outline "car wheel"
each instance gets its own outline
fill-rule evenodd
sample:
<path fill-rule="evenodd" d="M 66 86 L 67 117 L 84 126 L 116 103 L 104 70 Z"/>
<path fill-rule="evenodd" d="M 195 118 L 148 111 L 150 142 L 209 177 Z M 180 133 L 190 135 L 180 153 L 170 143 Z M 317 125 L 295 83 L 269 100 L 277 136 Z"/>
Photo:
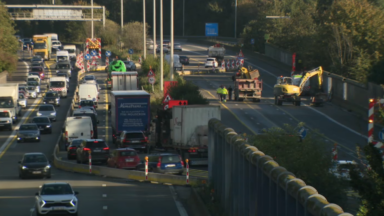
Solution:
<path fill-rule="evenodd" d="M 54 122 L 56 122 L 56 119 L 53 119 Z"/>
<path fill-rule="evenodd" d="M 19 178 L 21 179 L 25 179 L 25 178 L 20 172 L 19 174 Z"/>
<path fill-rule="evenodd" d="M 21 141 L 22 140 L 17 140 L 17 143 L 20 143 Z"/>
<path fill-rule="evenodd" d="M 35 208 L 36 214 L 36 216 L 41 216 L 43 215 L 39 213 L 37 209 L 37 207 Z"/>

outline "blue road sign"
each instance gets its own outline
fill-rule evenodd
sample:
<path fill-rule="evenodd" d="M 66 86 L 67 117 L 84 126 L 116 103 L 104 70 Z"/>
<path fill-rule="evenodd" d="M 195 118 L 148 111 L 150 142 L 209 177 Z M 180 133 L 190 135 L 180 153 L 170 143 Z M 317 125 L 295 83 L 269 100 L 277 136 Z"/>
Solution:
<path fill-rule="evenodd" d="M 128 52 L 129 54 L 133 54 L 134 52 L 134 50 L 133 49 L 129 49 Z"/>
<path fill-rule="evenodd" d="M 94 50 L 92 51 L 91 52 L 92 57 L 93 56 L 97 56 L 97 52 Z"/>
<path fill-rule="evenodd" d="M 384 139 L 384 129 L 382 129 L 379 133 L 379 139 L 383 141 Z"/>
<path fill-rule="evenodd" d="M 303 127 L 302 126 L 299 130 L 299 134 L 302 138 L 303 139 L 306 137 L 307 133 L 307 129 Z"/>
<path fill-rule="evenodd" d="M 217 37 L 218 35 L 218 23 L 206 23 L 205 26 L 205 36 L 210 37 Z"/>
<path fill-rule="evenodd" d="M 86 54 L 85 57 L 86 60 L 90 60 L 91 58 L 92 57 L 88 54 Z"/>
<path fill-rule="evenodd" d="M 106 51 L 105 53 L 106 57 L 110 57 L 111 55 L 111 51 Z"/>
<path fill-rule="evenodd" d="M 252 38 L 251 40 L 251 44 L 254 45 L 255 41 L 256 40 Z"/>

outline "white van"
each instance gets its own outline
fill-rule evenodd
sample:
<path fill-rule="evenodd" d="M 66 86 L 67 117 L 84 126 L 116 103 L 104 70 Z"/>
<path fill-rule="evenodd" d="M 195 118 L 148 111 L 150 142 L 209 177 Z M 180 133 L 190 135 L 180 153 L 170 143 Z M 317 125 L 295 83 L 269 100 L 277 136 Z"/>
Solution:
<path fill-rule="evenodd" d="M 173 65 L 175 69 L 176 70 L 177 70 L 181 71 L 182 69 L 182 65 L 180 61 L 180 58 L 178 54 L 174 54 L 174 65 Z M 166 55 L 165 58 L 166 61 L 170 64 L 171 57 L 170 55 Z"/>
<path fill-rule="evenodd" d="M 76 46 L 74 45 L 64 45 L 63 48 L 64 51 L 68 51 L 69 57 L 72 60 L 76 59 Z"/>
<path fill-rule="evenodd" d="M 41 85 L 41 80 L 39 76 L 35 75 L 29 75 L 26 80 L 27 84 L 29 80 L 30 81 L 34 81 L 38 82 L 39 86 Z"/>
<path fill-rule="evenodd" d="M 69 61 L 70 59 L 69 60 L 69 55 L 68 51 L 57 51 L 56 54 L 56 62 L 63 61 Z"/>
<path fill-rule="evenodd" d="M 49 88 L 47 89 L 52 90 L 58 92 L 58 94 L 62 97 L 67 98 L 68 92 L 68 84 L 66 78 L 67 77 L 51 77 L 49 83 Z"/>
<path fill-rule="evenodd" d="M 93 126 L 91 117 L 87 116 L 77 116 L 73 117 L 67 117 L 64 130 L 66 143 L 68 143 L 73 139 L 93 139 Z"/>
<path fill-rule="evenodd" d="M 83 100 L 90 100 L 94 101 L 96 108 L 98 107 L 98 103 L 99 95 L 98 89 L 96 84 L 89 83 L 79 84 L 78 97 L 79 95 L 79 102 Z"/>

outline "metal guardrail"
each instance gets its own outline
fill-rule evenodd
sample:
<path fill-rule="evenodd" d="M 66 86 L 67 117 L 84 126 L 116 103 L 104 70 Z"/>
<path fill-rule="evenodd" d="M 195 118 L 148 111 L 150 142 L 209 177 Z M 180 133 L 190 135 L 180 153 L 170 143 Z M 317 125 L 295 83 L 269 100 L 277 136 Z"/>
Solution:
<path fill-rule="evenodd" d="M 325 197 L 319 194 L 316 189 L 305 184 L 303 180 L 296 178 L 296 176 L 282 167 L 269 156 L 249 144 L 231 128 L 229 128 L 216 119 L 209 120 L 209 143 L 208 147 L 209 161 L 209 181 L 213 185 L 216 197 L 228 216 L 247 215 L 290 216 L 353 216 L 348 213 L 344 213 L 343 209 L 338 205 L 329 203 Z"/>
<path fill-rule="evenodd" d="M 9 14 L 11 18 L 11 19 L 20 20 L 66 20 L 74 20 L 85 21 L 92 20 L 92 16 L 91 13 L 83 13 L 80 19 L 78 16 L 67 16 L 63 17 L 62 15 L 45 17 L 40 17 L 42 16 L 36 17 L 34 16 L 33 12 L 13 12 Z M 103 17 L 103 14 L 99 13 L 94 13 L 93 18 L 94 21 L 102 21 Z"/>

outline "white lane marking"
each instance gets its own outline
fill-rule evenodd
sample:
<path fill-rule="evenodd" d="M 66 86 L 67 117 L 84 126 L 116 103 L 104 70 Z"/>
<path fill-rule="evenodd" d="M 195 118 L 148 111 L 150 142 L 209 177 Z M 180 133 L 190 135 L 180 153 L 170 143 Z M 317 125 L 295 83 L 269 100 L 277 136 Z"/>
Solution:
<path fill-rule="evenodd" d="M 103 194 L 102 197 L 105 198 L 107 197 L 107 194 Z"/>
<path fill-rule="evenodd" d="M 108 207 L 107 206 L 103 206 L 103 210 L 108 210 Z"/>
<path fill-rule="evenodd" d="M 177 198 L 175 190 L 173 186 L 171 185 L 169 185 L 169 188 L 170 190 L 175 203 L 180 215 L 181 216 L 188 216 L 187 212 L 182 204 Z"/>
<path fill-rule="evenodd" d="M 19 128 L 21 124 L 23 124 L 27 117 L 32 111 L 36 105 L 37 105 L 40 100 L 41 99 L 36 99 L 35 101 L 25 114 L 24 114 L 22 118 L 20 118 L 18 124 L 16 125 L 14 129 L 15 129 L 9 136 L 7 140 L 5 142 L 0 148 L 0 156 L 4 150 L 13 139 L 15 136 L 17 132 L 16 133 L 16 128 Z"/>
<path fill-rule="evenodd" d="M 106 184 L 102 184 L 102 187 L 106 187 Z"/>
<path fill-rule="evenodd" d="M 340 126 L 357 135 L 367 139 L 368 137 L 362 134 L 335 120 L 329 116 L 307 105 L 303 107 L 306 107 L 322 115 L 327 118 L 327 119 Z M 279 77 L 277 76 L 265 69 L 259 66 L 253 64 L 248 61 L 244 61 L 252 66 L 259 69 L 276 78 Z M 200 55 L 202 55 L 202 53 L 200 53 L 204 51 L 197 52 L 189 50 L 184 48 L 183 50 Z M 206 48 L 198 46 L 188 44 L 188 46 L 190 46 L 206 50 Z M 264 84 L 268 87 L 270 88 L 274 88 L 273 87 L 265 83 L 262 84 Z M 236 56 L 230 56 L 228 57 L 234 58 L 238 57 Z"/>

